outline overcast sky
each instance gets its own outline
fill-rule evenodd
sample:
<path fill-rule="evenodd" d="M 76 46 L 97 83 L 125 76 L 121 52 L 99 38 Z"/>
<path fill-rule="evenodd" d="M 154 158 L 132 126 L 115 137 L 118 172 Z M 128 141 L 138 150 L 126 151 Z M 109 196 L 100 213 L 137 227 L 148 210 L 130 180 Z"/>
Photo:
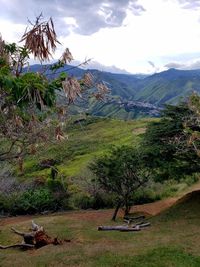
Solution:
<path fill-rule="evenodd" d="M 18 41 L 23 33 L 27 24 L 27 19 L 33 20 L 38 14 L 43 13 L 44 18 L 52 17 L 54 21 L 57 34 L 64 47 L 68 47 L 76 60 L 82 61 L 86 58 L 90 58 L 94 59 L 93 66 L 103 70 L 108 65 L 108 70 L 116 72 L 120 69 L 132 73 L 153 73 L 169 68 L 191 69 L 200 68 L 200 0 L 50 0 L 0 0 L 0 31 L 4 39 L 10 42 Z M 63 48 L 59 46 L 55 57 L 58 58 Z"/>

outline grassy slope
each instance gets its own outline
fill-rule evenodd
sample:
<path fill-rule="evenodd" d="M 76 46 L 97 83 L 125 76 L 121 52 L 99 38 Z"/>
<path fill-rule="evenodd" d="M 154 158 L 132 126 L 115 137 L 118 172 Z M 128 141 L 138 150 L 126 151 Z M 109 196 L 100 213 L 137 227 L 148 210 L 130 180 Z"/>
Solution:
<path fill-rule="evenodd" d="M 194 194 L 188 196 L 167 211 L 150 219 L 152 226 L 145 230 L 137 233 L 103 232 L 98 232 L 96 229 L 98 225 L 106 225 L 110 224 L 111 211 L 101 211 L 71 212 L 54 216 L 46 216 L 34 218 L 37 222 L 44 225 L 49 234 L 56 235 L 61 238 L 72 238 L 72 242 L 61 246 L 48 246 L 36 251 L 23 252 L 15 250 L 0 251 L 0 266 L 80 266 L 84 267 L 91 266 L 113 267 L 111 266 L 144 267 L 200 267 L 200 248 L 198 245 L 200 240 L 199 236 L 200 226 L 200 190 Z M 21 238 L 13 236 L 8 229 L 13 225 L 18 228 L 24 230 L 28 228 L 30 223 L 30 217 L 22 217 L 24 218 L 7 219 L 6 225 L 2 219 L 1 228 L 0 243 L 11 243 L 16 242 Z"/>
<path fill-rule="evenodd" d="M 98 118 L 94 119 L 90 118 L 88 121 L 76 124 L 70 123 L 66 131 L 69 137 L 69 140 L 65 140 L 48 146 L 41 150 L 36 156 L 32 156 L 26 159 L 25 166 L 25 178 L 32 177 L 47 176 L 49 172 L 49 169 L 41 170 L 38 167 L 39 162 L 45 159 L 54 159 L 58 162 L 57 166 L 62 173 L 67 176 L 76 176 L 83 172 L 88 164 L 95 156 L 99 155 L 108 150 L 111 145 L 119 145 L 128 144 L 137 145 L 140 138 L 140 134 L 144 132 L 146 126 L 150 119 L 146 119 L 133 121 L 127 121 Z"/>

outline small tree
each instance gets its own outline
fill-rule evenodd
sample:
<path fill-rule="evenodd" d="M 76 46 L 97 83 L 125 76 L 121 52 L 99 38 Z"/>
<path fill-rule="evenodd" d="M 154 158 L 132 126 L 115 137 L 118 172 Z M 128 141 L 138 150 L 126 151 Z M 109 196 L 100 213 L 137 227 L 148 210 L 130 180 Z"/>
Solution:
<path fill-rule="evenodd" d="M 131 205 L 133 204 L 133 198 L 134 194 L 138 188 L 144 186 L 150 176 L 150 170 L 145 167 L 143 163 L 142 154 L 133 148 L 126 146 L 121 147 L 113 148 L 110 153 L 99 158 L 94 161 L 89 167 L 96 176 L 97 180 L 104 190 L 115 195 L 116 203 L 116 207 L 113 215 L 112 220 L 115 220 L 119 209 L 124 206 L 124 215 L 127 215 L 129 213 Z"/>

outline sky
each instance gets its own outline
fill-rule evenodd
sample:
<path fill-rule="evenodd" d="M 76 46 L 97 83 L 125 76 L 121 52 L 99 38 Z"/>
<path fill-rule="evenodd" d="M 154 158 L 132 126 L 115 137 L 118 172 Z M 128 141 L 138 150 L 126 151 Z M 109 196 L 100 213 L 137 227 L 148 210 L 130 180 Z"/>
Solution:
<path fill-rule="evenodd" d="M 92 58 L 91 64 L 86 67 L 92 67 L 113 72 L 132 73 L 153 73 L 162 71 L 170 68 L 185 69 L 200 69 L 200 0 L 50 0 L 0 0 L 0 32 L 4 40 L 8 42 L 18 42 L 23 34 L 28 23 L 28 19 L 32 21 L 42 12 L 44 19 L 53 18 L 58 38 L 62 45 L 58 46 L 54 59 L 59 58 L 64 48 L 68 47 L 76 61 L 73 63 L 82 62 L 86 59 Z"/>

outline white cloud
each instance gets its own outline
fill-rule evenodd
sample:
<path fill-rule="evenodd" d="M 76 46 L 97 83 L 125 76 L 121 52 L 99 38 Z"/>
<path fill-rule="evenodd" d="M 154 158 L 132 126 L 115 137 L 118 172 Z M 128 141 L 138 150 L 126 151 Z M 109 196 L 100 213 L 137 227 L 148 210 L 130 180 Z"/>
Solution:
<path fill-rule="evenodd" d="M 156 0 L 152 1 L 146 0 L 130 1 L 126 0 L 110 1 L 100 1 L 84 0 L 91 4 L 86 7 L 79 6 L 80 10 L 77 9 L 81 0 L 74 0 L 69 13 L 69 17 L 63 15 L 63 7 L 66 6 L 66 1 L 60 0 L 56 10 L 54 20 L 59 25 L 60 39 L 64 47 L 69 47 L 73 55 L 77 60 L 82 61 L 86 58 L 92 58 L 104 65 L 109 66 L 116 66 L 121 69 L 125 69 L 129 72 L 151 72 L 156 70 L 147 62 L 153 62 L 157 69 L 162 69 L 164 65 L 171 63 L 184 64 L 188 59 L 186 58 L 184 63 L 184 56 L 193 53 L 200 54 L 200 31 L 199 14 L 198 10 L 200 1 L 180 0 Z M 0 27 L 3 31 L 3 37 L 9 41 L 19 39 L 16 33 L 20 31 L 23 35 L 22 24 L 13 24 L 10 19 L 9 23 L 5 19 L 0 21 Z M 49 15 L 53 9 L 52 2 L 42 0 L 43 5 L 46 3 Z M 177 61 L 174 56 L 178 54 L 182 54 L 181 62 Z M 61 50 L 60 46 L 55 57 L 59 57 Z M 0 0 L 0 3 L 7 3 L 10 1 Z M 6 4 L 6 9 L 8 13 L 10 6 Z M 29 2 L 34 6 L 33 3 L 39 0 Z M 17 15 L 18 9 L 14 11 Z M 81 13 L 87 11 L 84 15 Z"/>
<path fill-rule="evenodd" d="M 89 36 L 83 36 L 73 33 L 69 36 L 61 40 L 68 46 L 69 46 L 75 56 L 80 60 L 82 60 L 86 57 L 90 57 L 106 65 L 114 65 L 131 72 L 151 72 L 152 70 L 147 61 L 153 61 L 157 67 L 162 66 L 162 58 L 163 56 L 200 51 L 200 26 L 198 22 L 198 14 L 194 10 L 182 9 L 178 3 L 170 1 L 154 0 L 154 5 L 152 5 L 152 1 L 144 0 L 140 1 L 147 11 L 141 16 L 137 17 L 129 12 L 122 27 L 111 29 L 110 28 L 102 29 L 100 31 Z"/>

